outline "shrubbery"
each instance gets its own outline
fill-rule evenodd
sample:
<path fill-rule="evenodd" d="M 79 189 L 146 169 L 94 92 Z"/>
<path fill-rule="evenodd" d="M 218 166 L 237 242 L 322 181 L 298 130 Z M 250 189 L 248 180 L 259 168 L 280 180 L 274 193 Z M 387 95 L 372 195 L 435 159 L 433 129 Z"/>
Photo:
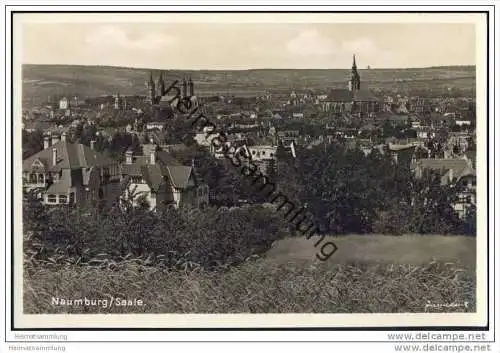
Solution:
<path fill-rule="evenodd" d="M 271 246 L 272 242 L 286 235 L 287 228 L 279 218 L 263 208 L 258 206 L 241 209 L 228 210 L 221 212 L 214 208 L 200 209 L 166 209 L 162 212 L 155 213 L 139 207 L 121 208 L 117 207 L 99 212 L 66 207 L 46 207 L 33 200 L 25 202 L 24 213 L 24 243 L 26 260 L 43 261 L 87 262 L 97 257 L 102 256 L 109 260 L 119 261 L 128 256 L 149 258 L 149 264 L 162 264 L 169 267 L 177 267 L 196 265 L 209 268 L 214 266 L 239 263 L 252 255 L 264 252 Z"/>
<path fill-rule="evenodd" d="M 466 234 L 475 235 L 475 212 L 471 211 L 465 220 L 459 218 L 451 206 L 457 201 L 461 186 L 441 185 L 441 175 L 437 173 L 427 173 L 420 179 L 416 178 L 406 163 L 394 164 L 389 153 L 382 154 L 375 150 L 366 156 L 357 148 L 349 149 L 340 143 L 299 150 L 297 161 L 281 161 L 278 166 L 278 183 L 287 195 L 292 195 L 307 205 L 309 211 L 313 213 L 324 232 L 334 234 L 368 234 L 372 233 L 393 234 L 415 233 L 422 234 Z"/>

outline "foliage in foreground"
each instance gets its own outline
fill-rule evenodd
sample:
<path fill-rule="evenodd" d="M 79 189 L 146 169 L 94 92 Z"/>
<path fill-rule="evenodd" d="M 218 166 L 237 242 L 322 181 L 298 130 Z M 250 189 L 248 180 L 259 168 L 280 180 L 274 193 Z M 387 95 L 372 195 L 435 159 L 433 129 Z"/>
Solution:
<path fill-rule="evenodd" d="M 284 313 L 367 313 L 428 312 L 475 312 L 475 281 L 474 272 L 451 263 L 432 262 L 424 266 L 375 264 L 371 265 L 361 263 L 336 265 L 303 263 L 278 265 L 265 260 L 247 262 L 242 265 L 216 271 L 209 271 L 199 268 L 184 271 L 146 266 L 138 259 L 129 259 L 117 264 L 104 262 L 97 266 L 53 265 L 48 264 L 25 268 L 24 283 L 24 313 Z M 53 297 L 68 299 L 90 298 L 110 300 L 111 296 L 127 299 L 141 299 L 146 305 L 125 307 L 78 307 L 56 306 L 51 303 Z M 428 303 L 437 304 L 448 304 L 457 303 L 462 306 L 467 301 L 468 307 L 443 308 L 429 307 Z"/>
<path fill-rule="evenodd" d="M 240 263 L 252 255 L 266 252 L 275 240 L 282 238 L 288 233 L 282 220 L 262 207 L 242 208 L 221 212 L 211 207 L 203 210 L 191 209 L 180 210 L 169 208 L 157 213 L 138 207 L 118 207 L 98 212 L 90 212 L 72 207 L 47 207 L 34 200 L 25 203 L 23 212 L 24 230 L 24 262 L 29 265 L 45 261 L 56 263 L 87 263 L 97 258 L 120 262 L 126 256 L 149 258 L 147 265 L 163 265 L 174 268 L 199 266 L 207 268 Z"/>

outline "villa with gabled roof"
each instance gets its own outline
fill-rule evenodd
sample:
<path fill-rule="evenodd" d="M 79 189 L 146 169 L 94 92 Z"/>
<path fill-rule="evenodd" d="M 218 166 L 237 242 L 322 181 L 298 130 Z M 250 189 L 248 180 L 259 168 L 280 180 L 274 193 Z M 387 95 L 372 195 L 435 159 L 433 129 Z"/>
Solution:
<path fill-rule="evenodd" d="M 125 156 L 125 163 L 122 164 L 120 170 L 121 179 L 129 182 L 127 196 L 131 197 L 134 205 L 138 205 L 141 198 L 147 202 L 151 210 L 153 210 L 170 205 L 177 207 L 185 206 L 200 207 L 208 203 L 208 197 L 209 195 L 208 186 L 201 181 L 201 178 L 196 175 L 194 166 L 185 166 L 175 159 L 167 152 L 158 150 L 148 145 L 144 145 L 149 148 L 144 148 L 144 155 L 135 156 L 131 150 L 126 151 Z"/>
<path fill-rule="evenodd" d="M 94 142 L 91 142 L 91 147 L 67 142 L 63 133 L 61 140 L 52 138 L 52 144 L 45 138 L 45 149 L 29 157 L 23 161 L 23 191 L 34 191 L 44 204 L 49 205 L 72 204 L 82 206 L 111 201 L 119 198 L 119 163 L 94 150 Z"/>

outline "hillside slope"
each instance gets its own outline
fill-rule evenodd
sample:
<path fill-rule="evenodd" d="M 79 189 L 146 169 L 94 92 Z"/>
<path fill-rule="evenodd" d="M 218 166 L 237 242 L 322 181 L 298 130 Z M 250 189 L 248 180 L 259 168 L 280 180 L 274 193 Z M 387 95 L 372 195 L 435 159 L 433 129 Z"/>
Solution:
<path fill-rule="evenodd" d="M 150 69 L 143 69 L 116 67 L 52 65 L 22 65 L 23 103 L 31 105 L 46 101 L 49 96 L 54 98 L 66 95 L 75 95 L 83 97 L 116 94 L 131 95 L 136 94 L 145 95 L 147 91 L 146 82 L 149 77 Z M 229 93 L 237 95 L 262 94 L 267 90 L 283 90 L 311 88 L 324 90 L 325 88 L 344 86 L 349 76 L 349 70 L 334 69 L 326 70 L 260 69 L 262 70 L 220 71 L 184 71 L 174 70 L 164 71 L 166 83 L 190 75 L 195 83 L 195 90 L 200 94 L 225 94 Z M 475 84 L 475 69 L 472 65 L 462 67 L 443 67 L 408 69 L 382 69 L 360 70 L 362 83 L 372 89 L 385 89 L 412 90 L 424 89 L 432 85 L 433 90 L 452 87 L 473 91 Z M 152 70 L 156 81 L 160 71 Z"/>

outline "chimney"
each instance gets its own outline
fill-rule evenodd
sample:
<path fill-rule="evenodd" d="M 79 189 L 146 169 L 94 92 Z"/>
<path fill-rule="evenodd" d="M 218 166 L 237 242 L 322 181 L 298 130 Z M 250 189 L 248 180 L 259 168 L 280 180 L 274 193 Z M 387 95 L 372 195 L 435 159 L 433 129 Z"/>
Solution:
<path fill-rule="evenodd" d="M 51 144 L 53 145 L 59 142 L 60 140 L 60 136 L 56 135 L 52 135 L 52 142 Z"/>
<path fill-rule="evenodd" d="M 95 148 L 95 143 L 96 141 L 95 140 L 91 140 L 90 143 L 90 147 L 93 151 Z"/>
<path fill-rule="evenodd" d="M 133 151 L 129 150 L 128 149 L 125 153 L 126 158 L 126 162 L 124 163 L 128 164 L 132 164 Z"/>
<path fill-rule="evenodd" d="M 48 149 L 50 147 L 50 143 L 49 138 L 50 137 L 46 136 L 44 138 L 44 149 Z"/>
<path fill-rule="evenodd" d="M 52 150 L 52 164 L 55 166 L 57 163 L 57 150 L 58 149 L 54 148 Z"/>
<path fill-rule="evenodd" d="M 156 161 L 156 153 L 153 149 L 153 151 L 151 151 L 150 156 L 150 164 L 154 165 Z"/>
<path fill-rule="evenodd" d="M 66 142 L 66 136 L 67 136 L 66 132 L 63 132 L 61 135 L 61 141 Z"/>

